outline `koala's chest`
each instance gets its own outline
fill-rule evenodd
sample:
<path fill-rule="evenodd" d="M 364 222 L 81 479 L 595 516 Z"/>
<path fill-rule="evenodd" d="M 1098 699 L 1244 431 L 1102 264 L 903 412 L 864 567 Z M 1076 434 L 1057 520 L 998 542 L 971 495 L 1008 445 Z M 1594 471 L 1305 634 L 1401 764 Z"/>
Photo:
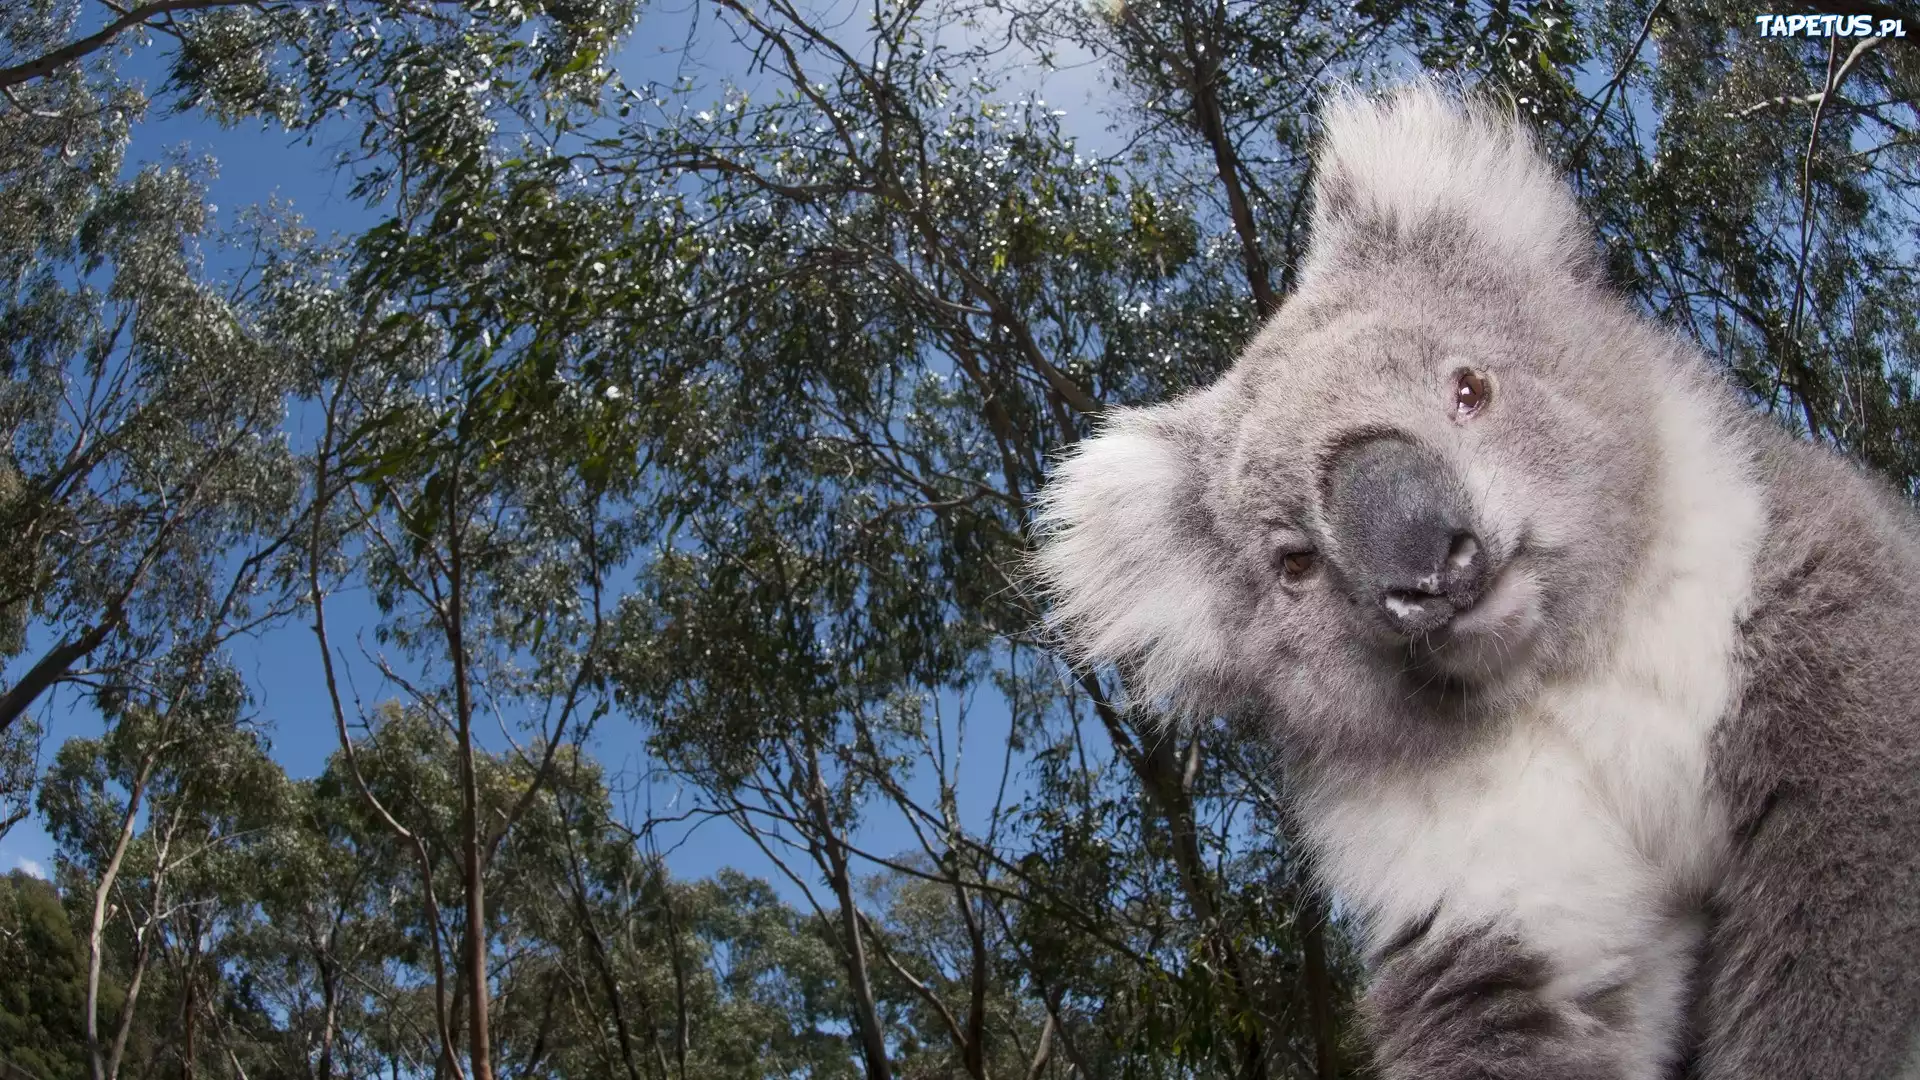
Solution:
<path fill-rule="evenodd" d="M 1624 913 L 1669 907 L 1675 894 L 1700 892 L 1716 874 L 1725 849 L 1725 828 L 1708 777 L 1710 735 L 1731 695 L 1730 680 L 1672 681 L 1627 667 L 1605 677 L 1553 688 L 1486 745 L 1440 768 L 1367 785 L 1322 804 L 1314 826 L 1330 886 L 1370 924 L 1385 931 L 1438 910 L 1452 923 L 1512 915 L 1528 923 L 1550 922 L 1603 936 Z"/>

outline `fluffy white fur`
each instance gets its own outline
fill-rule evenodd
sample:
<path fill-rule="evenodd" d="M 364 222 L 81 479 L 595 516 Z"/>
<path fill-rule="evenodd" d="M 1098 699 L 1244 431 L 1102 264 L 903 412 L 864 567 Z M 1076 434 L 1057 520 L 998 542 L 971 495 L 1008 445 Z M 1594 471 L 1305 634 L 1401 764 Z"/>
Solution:
<path fill-rule="evenodd" d="M 1357 90 L 1342 91 L 1323 106 L 1324 137 L 1316 158 L 1323 175 L 1346 179 L 1340 190 L 1353 204 L 1334 209 L 1339 200 L 1319 200 L 1314 211 L 1315 244 L 1307 259 L 1307 273 L 1314 272 L 1316 259 L 1338 249 L 1341 221 L 1365 215 L 1397 222 L 1404 228 L 1443 215 L 1456 216 L 1469 232 L 1498 247 L 1520 264 L 1555 272 L 1588 256 L 1583 218 L 1565 185 L 1538 154 L 1524 128 L 1501 123 L 1479 110 L 1464 110 L 1431 84 L 1422 82 L 1398 90 L 1389 109 Z"/>
<path fill-rule="evenodd" d="M 1038 568 L 1057 600 L 1052 619 L 1075 628 L 1068 640 L 1079 661 L 1129 657 L 1136 663 L 1131 682 L 1135 696 L 1177 712 L 1233 655 L 1215 601 L 1221 583 L 1203 545 L 1188 545 L 1178 558 L 1161 559 L 1160 537 L 1179 534 L 1193 508 L 1184 502 L 1193 485 L 1192 464 L 1167 437 L 1167 418 L 1158 410 L 1118 410 L 1106 419 L 1098 436 L 1060 460 L 1038 500 L 1037 525 L 1045 541 L 1037 557 Z"/>

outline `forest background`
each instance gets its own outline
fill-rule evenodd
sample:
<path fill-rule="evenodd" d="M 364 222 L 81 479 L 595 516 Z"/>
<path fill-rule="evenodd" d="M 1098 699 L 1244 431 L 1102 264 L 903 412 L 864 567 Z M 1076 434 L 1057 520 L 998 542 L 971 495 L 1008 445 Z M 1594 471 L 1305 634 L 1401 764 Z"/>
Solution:
<path fill-rule="evenodd" d="M 1116 406 L 1159 400 L 1214 377 L 1291 289 L 1307 227 L 1314 101 L 1330 87 L 1433 73 L 1511 107 L 1572 179 L 1624 294 L 1695 341 L 1786 426 L 1856 453 L 1915 494 L 1920 37 L 1762 39 L 1749 8 L 1712 0 L 674 0 L 7 0 L 0 39 L 0 858 L 0 1078 L 686 1077 L 1332 1077 L 1365 1073 L 1348 1021 L 1356 959 L 1287 840 L 1282 783 L 1244 717 L 1162 733 L 1109 672 L 1071 670 L 1053 651 L 1025 573 L 1030 501 L 1051 459 Z M 1874 1 L 1796 0 L 1786 12 L 1905 17 Z"/>

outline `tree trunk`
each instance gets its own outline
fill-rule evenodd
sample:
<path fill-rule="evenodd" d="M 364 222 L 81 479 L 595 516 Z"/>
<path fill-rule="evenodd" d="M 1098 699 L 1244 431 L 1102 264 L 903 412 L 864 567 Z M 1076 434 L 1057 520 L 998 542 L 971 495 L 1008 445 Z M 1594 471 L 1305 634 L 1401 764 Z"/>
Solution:
<path fill-rule="evenodd" d="M 1200 942 L 1220 973 L 1231 1000 L 1252 1022 L 1236 1034 L 1242 1076 L 1252 1080 L 1265 1080 L 1268 1074 L 1266 1039 L 1260 1013 L 1254 1004 L 1254 983 L 1243 959 L 1220 925 L 1212 881 L 1199 846 L 1191 790 L 1198 763 L 1199 743 L 1191 744 L 1186 768 L 1177 759 L 1172 738 L 1155 737 L 1149 747 L 1142 751 L 1092 673 L 1086 671 L 1079 679 L 1119 751 L 1137 773 L 1145 792 L 1158 809 L 1169 830 L 1173 861 L 1182 891 L 1200 924 Z"/>
<path fill-rule="evenodd" d="M 457 469 L 448 488 L 448 521 L 455 522 L 449 533 L 447 578 L 449 587 L 445 628 L 454 682 L 462 808 L 463 890 L 465 895 L 463 962 L 467 972 L 470 1069 L 472 1080 L 494 1080 L 491 1058 L 486 914 L 485 909 L 485 848 L 472 729 L 473 704 L 464 642 L 463 607 L 464 583 L 461 537 L 457 514 L 461 486 Z"/>
<path fill-rule="evenodd" d="M 115 849 L 95 888 L 89 935 L 88 977 L 85 997 L 84 1030 L 92 1080 L 108 1080 L 108 1066 L 101 1052 L 98 1013 L 108 895 L 118 874 L 136 825 L 138 811 L 145 792 L 145 786 L 155 760 L 149 755 L 142 765 L 129 793 L 129 801 Z"/>
<path fill-rule="evenodd" d="M 185 975 L 184 999 L 182 1009 L 182 1049 L 180 1065 L 181 1080 L 194 1080 L 197 1049 L 195 1024 L 197 1010 L 196 987 L 190 966 Z"/>
<path fill-rule="evenodd" d="M 1315 1069 L 1318 1080 L 1338 1080 L 1339 1068 L 1332 979 L 1327 959 L 1325 936 L 1329 918 L 1326 904 L 1318 893 L 1314 892 L 1300 899 L 1295 916 L 1301 920 L 1304 930 L 1302 937 L 1305 982 L 1316 1053 Z"/>
<path fill-rule="evenodd" d="M 807 797 L 827 863 L 829 883 L 840 909 L 841 932 L 844 938 L 846 963 L 854 999 L 855 1019 L 863 1052 L 868 1080 L 891 1080 L 890 1065 L 870 979 L 870 971 L 860 931 L 857 903 L 852 891 L 846 853 L 840 845 L 828 813 L 817 754 L 809 747 L 807 761 Z"/>
<path fill-rule="evenodd" d="M 319 1080 L 331 1080 L 334 1043 L 338 1004 L 337 976 L 330 956 L 322 952 L 315 959 L 320 972 L 323 1003 L 321 1042 L 316 1075 Z"/>

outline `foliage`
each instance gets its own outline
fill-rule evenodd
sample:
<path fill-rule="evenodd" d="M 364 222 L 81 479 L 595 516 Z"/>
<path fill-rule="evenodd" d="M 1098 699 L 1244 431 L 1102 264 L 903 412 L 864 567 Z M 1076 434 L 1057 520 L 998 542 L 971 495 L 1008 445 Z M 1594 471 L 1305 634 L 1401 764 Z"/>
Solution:
<path fill-rule="evenodd" d="M 48 1080 L 76 1080 L 84 1074 L 80 1017 L 85 990 L 85 952 L 74 935 L 55 888 L 50 884 L 16 869 L 0 879 L 0 962 L 11 975 L 0 995 L 0 1065 Z"/>

